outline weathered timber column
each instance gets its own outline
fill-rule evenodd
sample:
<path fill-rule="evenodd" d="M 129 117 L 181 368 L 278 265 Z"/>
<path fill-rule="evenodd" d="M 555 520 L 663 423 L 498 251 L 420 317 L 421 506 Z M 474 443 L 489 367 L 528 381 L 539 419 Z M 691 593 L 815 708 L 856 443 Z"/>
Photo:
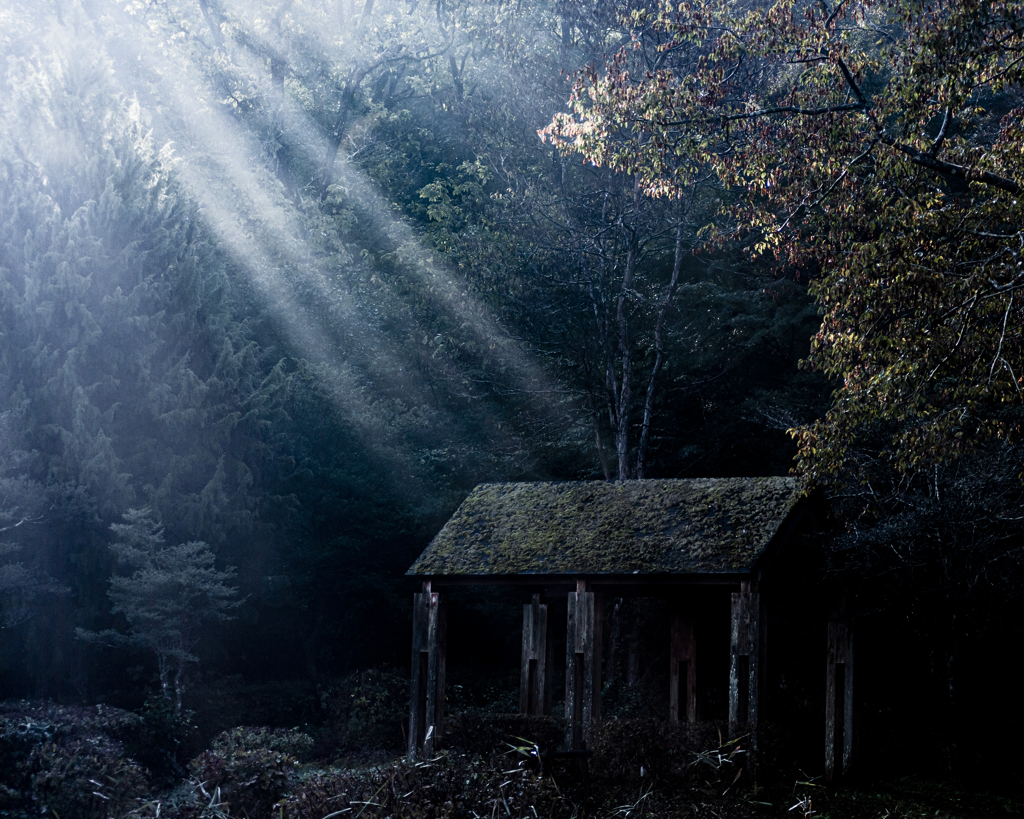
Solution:
<path fill-rule="evenodd" d="M 729 721 L 730 731 L 734 736 L 745 730 L 751 735 L 751 749 L 756 749 L 756 728 L 758 720 L 760 677 L 762 656 L 760 594 L 750 591 L 750 584 L 744 581 L 741 585 L 741 592 L 732 594 L 731 657 L 729 687 Z"/>
<path fill-rule="evenodd" d="M 408 754 L 410 758 L 429 757 L 440 747 L 443 730 L 445 687 L 446 624 L 444 601 L 441 594 L 430 590 L 430 581 L 425 581 L 423 592 L 414 595 L 409 736 Z"/>
<path fill-rule="evenodd" d="M 687 610 L 675 610 L 672 617 L 670 643 L 670 688 L 669 719 L 672 724 L 683 722 L 692 723 L 696 722 L 696 644 L 693 617 Z"/>
<path fill-rule="evenodd" d="M 825 751 L 825 768 L 826 780 L 830 782 L 839 777 L 848 776 L 851 771 L 853 752 L 853 622 L 845 613 L 845 599 L 841 599 L 833 616 L 829 618 L 827 636 Z"/>
<path fill-rule="evenodd" d="M 565 715 L 566 725 L 566 742 L 572 750 L 584 749 L 593 722 L 600 721 L 601 659 L 601 608 L 594 594 L 586 591 L 586 582 L 581 580 L 577 586 L 577 591 L 568 595 Z"/>
<path fill-rule="evenodd" d="M 520 692 L 520 713 L 526 715 L 543 715 L 549 711 L 549 687 L 547 683 L 547 626 L 548 606 L 540 602 L 540 596 L 535 594 L 531 603 L 523 605 L 523 625 Z"/>

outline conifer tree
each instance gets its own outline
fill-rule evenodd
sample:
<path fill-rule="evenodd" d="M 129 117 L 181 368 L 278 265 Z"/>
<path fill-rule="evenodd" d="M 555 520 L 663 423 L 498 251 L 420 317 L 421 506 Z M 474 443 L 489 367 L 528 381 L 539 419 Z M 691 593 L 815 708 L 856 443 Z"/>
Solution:
<path fill-rule="evenodd" d="M 169 546 L 165 544 L 163 528 L 153 520 L 150 509 L 131 509 L 124 516 L 124 522 L 110 527 L 118 538 L 111 546 L 120 564 L 132 573 L 112 576 L 108 593 L 115 613 L 123 614 L 129 626 L 127 635 L 113 630 L 96 633 L 79 630 L 80 638 L 111 644 L 134 646 L 153 653 L 156 657 L 162 693 L 180 712 L 188 667 L 199 662 L 196 652 L 203 625 L 231 620 L 231 611 L 237 607 L 237 590 L 229 584 L 235 577 L 234 569 L 216 570 L 214 554 L 207 543 L 195 541 Z"/>

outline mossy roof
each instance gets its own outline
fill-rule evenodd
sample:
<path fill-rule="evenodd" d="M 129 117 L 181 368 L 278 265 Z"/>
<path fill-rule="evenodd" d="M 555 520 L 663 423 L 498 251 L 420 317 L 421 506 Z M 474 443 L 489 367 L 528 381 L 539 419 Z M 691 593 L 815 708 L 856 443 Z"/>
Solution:
<path fill-rule="evenodd" d="M 408 575 L 439 577 L 490 577 L 516 575 L 615 575 L 749 573 L 801 499 L 801 486 L 797 479 L 781 477 L 593 482 L 483 484 L 475 488 L 409 570 Z"/>

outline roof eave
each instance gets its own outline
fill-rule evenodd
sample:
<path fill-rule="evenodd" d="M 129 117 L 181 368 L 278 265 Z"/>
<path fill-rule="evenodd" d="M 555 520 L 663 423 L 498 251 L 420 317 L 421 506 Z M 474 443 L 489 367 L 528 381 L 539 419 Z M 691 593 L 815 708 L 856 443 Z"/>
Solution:
<path fill-rule="evenodd" d="M 559 586 L 574 587 L 582 580 L 592 587 L 629 587 L 715 585 L 734 585 L 751 577 L 752 573 L 749 567 L 745 569 L 715 572 L 620 574 L 590 573 L 541 574 L 537 573 L 503 574 L 433 574 L 406 572 L 406 578 L 428 582 L 435 586 L 495 586 L 544 587 Z"/>

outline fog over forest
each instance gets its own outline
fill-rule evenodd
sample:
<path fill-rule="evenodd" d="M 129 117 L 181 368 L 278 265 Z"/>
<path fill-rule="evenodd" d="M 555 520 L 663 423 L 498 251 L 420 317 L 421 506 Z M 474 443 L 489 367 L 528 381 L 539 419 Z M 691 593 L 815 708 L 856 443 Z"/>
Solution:
<path fill-rule="evenodd" d="M 940 765 L 984 768 L 976 749 L 1013 689 L 1006 666 L 1024 642 L 1024 457 L 1020 445 L 1024 359 L 1021 214 L 1024 8 L 1018 3 L 824 3 L 714 2 L 683 5 L 631 0 L 3 0 L 0 20 L 0 699 L 190 714 L 203 731 L 246 725 L 247 710 L 275 728 L 323 718 L 331 698 L 407 682 L 413 584 L 403 575 L 468 493 L 479 483 L 798 475 L 828 511 L 815 571 L 844 586 L 882 665 L 906 660 L 908 684 L 883 701 L 880 673 L 863 716 L 869 732 L 900 718 Z M 505 593 L 470 592 L 452 605 L 466 625 L 449 646 L 454 696 L 517 704 L 521 601 Z M 640 610 L 624 609 L 623 634 L 639 634 Z M 1022 728 L 1020 705 L 1006 707 L 1007 726 Z M 387 702 L 404 720 L 407 688 Z"/>

